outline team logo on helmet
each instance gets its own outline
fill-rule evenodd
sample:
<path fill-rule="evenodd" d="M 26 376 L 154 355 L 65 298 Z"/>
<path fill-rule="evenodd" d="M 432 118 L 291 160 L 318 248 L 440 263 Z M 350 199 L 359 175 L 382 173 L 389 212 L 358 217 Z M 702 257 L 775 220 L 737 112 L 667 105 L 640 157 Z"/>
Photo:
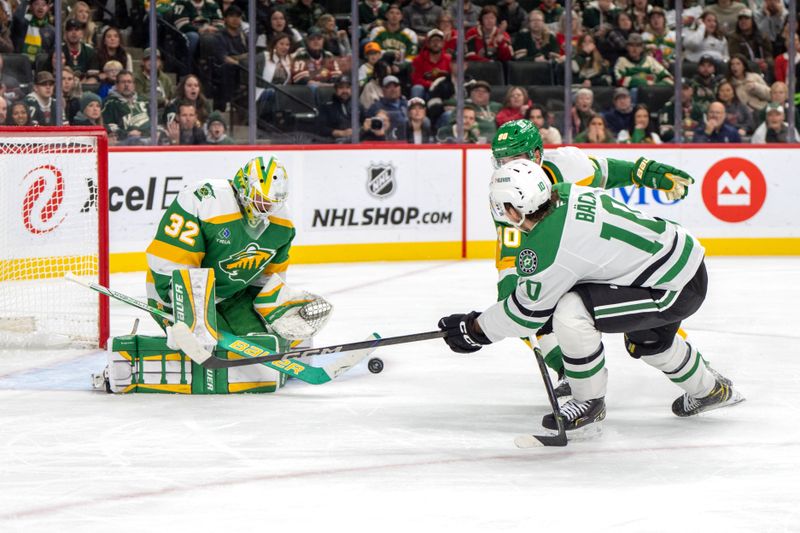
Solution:
<path fill-rule="evenodd" d="M 518 256 L 518 268 L 523 274 L 530 275 L 536 271 L 538 264 L 538 258 L 536 253 L 530 249 L 523 249 Z"/>
<path fill-rule="evenodd" d="M 368 174 L 367 186 L 367 190 L 369 194 L 379 199 L 388 197 L 396 191 L 395 176 L 395 169 L 391 164 L 385 163 L 378 163 L 369 165 L 367 170 Z"/>
<path fill-rule="evenodd" d="M 251 243 L 245 249 L 238 252 L 219 262 L 219 268 L 229 276 L 231 280 L 241 282 L 246 285 L 248 284 L 260 274 L 273 257 L 275 253 L 274 249 L 261 248 L 255 243 Z"/>

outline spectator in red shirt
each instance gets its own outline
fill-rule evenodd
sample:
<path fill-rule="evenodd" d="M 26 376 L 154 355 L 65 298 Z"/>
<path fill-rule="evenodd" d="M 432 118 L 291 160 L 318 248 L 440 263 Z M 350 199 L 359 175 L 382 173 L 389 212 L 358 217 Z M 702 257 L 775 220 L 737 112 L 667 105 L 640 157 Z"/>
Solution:
<path fill-rule="evenodd" d="M 498 127 L 502 126 L 506 122 L 525 118 L 528 109 L 532 104 L 526 89 L 518 86 L 513 86 L 508 89 L 503 102 L 503 108 L 496 114 L 496 123 Z"/>
<path fill-rule="evenodd" d="M 789 65 L 788 52 L 785 52 L 775 58 L 774 69 L 775 69 L 774 76 L 776 81 L 787 82 Z M 800 61 L 800 36 L 796 33 L 794 37 L 795 45 L 795 50 L 799 51 L 795 55 L 796 66 Z M 785 40 L 787 49 L 788 49 L 789 44 L 788 36 Z"/>
<path fill-rule="evenodd" d="M 444 51 L 452 56 L 455 55 L 457 47 L 457 32 L 454 26 L 454 19 L 451 14 L 444 11 L 437 21 L 437 28 L 444 34 Z"/>
<path fill-rule="evenodd" d="M 411 81 L 412 80 L 411 96 L 427 100 L 427 94 L 432 82 L 441 77 L 447 76 L 450 70 L 451 56 L 443 52 L 444 42 L 444 33 L 435 27 L 426 34 L 425 48 L 415 58 L 412 63 Z"/>
<path fill-rule="evenodd" d="M 498 26 L 498 11 L 496 6 L 489 5 L 482 8 L 479 18 L 479 24 L 467 31 L 465 37 L 466 52 L 465 56 L 468 61 L 490 61 L 497 60 L 505 62 L 511 60 L 513 56 L 510 36 L 504 31 L 507 23 L 503 22 Z"/>

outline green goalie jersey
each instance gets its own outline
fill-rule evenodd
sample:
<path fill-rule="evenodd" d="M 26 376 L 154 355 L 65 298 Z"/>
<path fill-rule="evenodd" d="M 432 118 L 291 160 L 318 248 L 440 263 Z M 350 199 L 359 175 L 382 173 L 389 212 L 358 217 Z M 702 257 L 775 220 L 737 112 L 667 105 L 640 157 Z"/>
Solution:
<path fill-rule="evenodd" d="M 559 183 L 554 188 L 558 193 L 561 203 L 528 233 L 520 233 L 521 238 L 517 248 L 516 273 L 517 281 L 511 293 L 481 315 L 481 327 L 490 339 L 515 336 L 523 337 L 542 327 L 552 314 L 559 299 L 576 284 L 598 282 L 610 285 L 647 287 L 667 291 L 657 303 L 647 302 L 641 305 L 669 306 L 678 293 L 695 274 L 704 257 L 704 249 L 696 239 L 678 224 L 650 216 L 631 209 L 599 189 Z"/>
<path fill-rule="evenodd" d="M 249 287 L 262 288 L 270 277 L 287 269 L 291 244 L 296 232 L 290 219 L 274 216 L 269 216 L 269 224 L 260 224 L 256 229 L 247 224 L 237 199 L 235 190 L 227 179 L 205 181 L 185 188 L 166 211 L 160 222 L 154 239 L 147 249 L 147 293 L 152 306 L 169 307 L 172 270 L 180 268 L 211 268 L 215 271 L 217 303 L 235 296 Z"/>
<path fill-rule="evenodd" d="M 545 151 L 541 166 L 553 184 L 567 183 L 608 189 L 632 185 L 631 174 L 633 163 L 609 158 L 591 157 L 577 147 L 568 146 Z M 497 234 L 496 265 L 499 274 L 498 287 L 498 299 L 503 299 L 511 293 L 516 285 L 517 278 L 516 259 L 521 245 L 522 237 L 519 230 L 495 218 L 495 223 Z"/>

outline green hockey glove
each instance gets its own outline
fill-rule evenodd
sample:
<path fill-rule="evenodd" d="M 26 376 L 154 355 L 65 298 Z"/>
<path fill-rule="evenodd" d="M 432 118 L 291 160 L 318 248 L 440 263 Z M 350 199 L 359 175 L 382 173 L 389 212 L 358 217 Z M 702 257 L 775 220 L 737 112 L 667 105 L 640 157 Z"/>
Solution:
<path fill-rule="evenodd" d="M 637 185 L 660 190 L 665 192 L 668 199 L 673 200 L 681 199 L 685 198 L 688 192 L 687 187 L 695 181 L 691 176 L 681 170 L 666 164 L 640 157 L 635 163 L 631 176 L 633 183 Z"/>

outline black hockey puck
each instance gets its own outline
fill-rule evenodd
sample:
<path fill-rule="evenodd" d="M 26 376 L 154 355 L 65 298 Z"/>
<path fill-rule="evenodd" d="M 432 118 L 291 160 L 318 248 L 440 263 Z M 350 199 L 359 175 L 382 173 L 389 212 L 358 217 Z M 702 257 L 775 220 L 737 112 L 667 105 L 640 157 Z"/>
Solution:
<path fill-rule="evenodd" d="M 370 372 L 375 374 L 379 373 L 383 370 L 384 366 L 383 361 L 379 358 L 371 358 L 368 362 L 368 368 Z"/>

